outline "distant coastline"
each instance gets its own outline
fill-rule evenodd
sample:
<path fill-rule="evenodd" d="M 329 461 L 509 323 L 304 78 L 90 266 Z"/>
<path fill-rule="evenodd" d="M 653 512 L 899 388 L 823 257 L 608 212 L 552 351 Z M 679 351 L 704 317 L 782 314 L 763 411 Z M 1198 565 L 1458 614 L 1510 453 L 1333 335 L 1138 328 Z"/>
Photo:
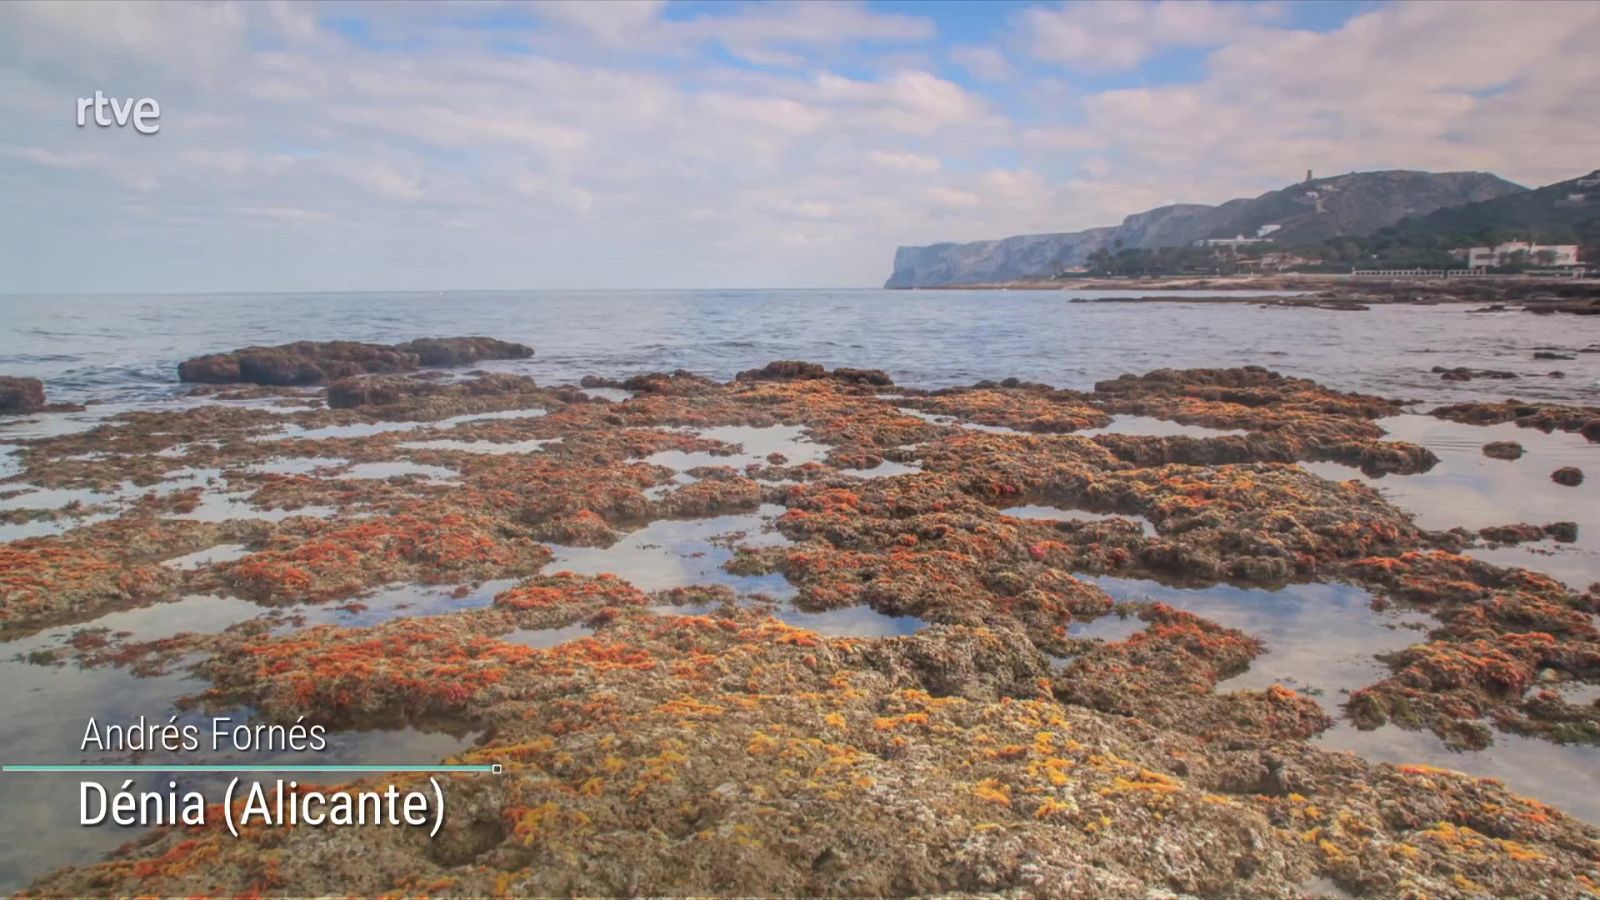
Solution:
<path fill-rule="evenodd" d="M 1154 293 L 1140 297 L 1075 298 L 1073 302 L 1182 302 L 1253 303 L 1271 306 L 1301 306 L 1355 310 L 1373 304 L 1414 304 L 1429 305 L 1450 303 L 1513 306 L 1540 313 L 1558 312 L 1600 316 L 1600 279 L 1540 276 L 1511 276 L 1473 280 L 1418 277 L 1361 277 L 1344 274 L 1275 274 L 1214 277 L 1185 276 L 1022 280 L 982 284 L 946 285 L 892 290 L 945 291 L 999 290 L 1118 291 L 1149 291 Z M 1217 290 L 1214 296 L 1194 296 L 1193 291 Z M 1186 291 L 1183 296 L 1164 296 L 1164 292 Z M 1257 292 L 1286 292 L 1276 296 Z"/>

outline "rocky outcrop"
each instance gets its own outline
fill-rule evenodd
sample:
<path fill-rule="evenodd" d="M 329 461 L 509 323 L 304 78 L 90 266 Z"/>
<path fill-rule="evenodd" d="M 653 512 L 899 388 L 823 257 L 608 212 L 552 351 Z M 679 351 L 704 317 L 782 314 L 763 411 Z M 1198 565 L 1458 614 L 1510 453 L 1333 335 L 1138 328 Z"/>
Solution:
<path fill-rule="evenodd" d="M 829 379 L 846 383 L 876 386 L 892 386 L 893 380 L 881 370 L 870 370 L 842 367 L 829 371 L 820 364 L 803 361 L 774 361 L 761 368 L 741 371 L 735 378 L 739 381 L 781 381 Z"/>
<path fill-rule="evenodd" d="M 420 339 L 397 345 L 396 349 L 416 355 L 421 366 L 446 366 L 467 365 L 487 360 L 522 359 L 532 357 L 534 353 L 533 349 L 524 345 L 486 337 L 459 337 L 455 338 L 430 338 Z"/>
<path fill-rule="evenodd" d="M 411 371 L 423 366 L 463 365 L 491 359 L 519 359 L 533 356 L 533 349 L 524 345 L 483 337 L 421 339 L 397 345 L 344 341 L 317 342 L 303 341 L 268 347 L 247 347 L 230 352 L 195 357 L 178 364 L 180 381 L 212 384 L 249 383 L 278 386 L 310 385 L 365 374 L 385 374 Z"/>
<path fill-rule="evenodd" d="M 38 379 L 18 377 L 0 376 L 0 414 L 19 414 L 40 411 L 45 405 L 45 395 L 42 383 Z"/>
<path fill-rule="evenodd" d="M 1525 452 L 1521 444 L 1513 441 L 1498 441 L 1485 444 L 1482 448 L 1483 455 L 1491 458 L 1507 460 L 1514 460 L 1520 458 Z"/>
<path fill-rule="evenodd" d="M 1585 477 L 1581 469 L 1569 466 L 1560 468 L 1554 471 L 1551 476 L 1552 481 L 1563 486 L 1575 487 L 1581 485 Z"/>
<path fill-rule="evenodd" d="M 1255 235 L 1262 228 L 1277 226 L 1269 232 L 1273 241 L 1287 246 L 1347 235 L 1365 235 L 1408 218 L 1459 205 L 1523 192 L 1524 188 L 1484 172 L 1431 173 L 1408 171 L 1381 171 L 1310 180 L 1248 199 L 1240 198 L 1217 206 L 1183 204 L 1161 207 L 1129 216 L 1119 225 L 1065 233 L 1024 235 L 997 240 L 899 247 L 886 288 L 912 288 L 1050 278 L 1062 268 L 1084 264 L 1096 250 L 1137 249 L 1184 245 L 1200 239 Z"/>

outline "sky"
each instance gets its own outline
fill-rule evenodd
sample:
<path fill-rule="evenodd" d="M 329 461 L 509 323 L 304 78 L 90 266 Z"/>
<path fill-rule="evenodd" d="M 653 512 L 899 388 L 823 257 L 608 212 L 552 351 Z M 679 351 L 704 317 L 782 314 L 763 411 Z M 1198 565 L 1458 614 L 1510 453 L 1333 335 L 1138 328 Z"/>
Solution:
<path fill-rule="evenodd" d="M 1388 168 L 1489 171 L 1530 186 L 1576 177 L 1600 164 L 1600 2 L 843 2 L 382 2 L 116 3 L 0 2 L 0 293 L 878 286 L 888 274 L 896 245 L 984 239 L 1112 224 L 1131 213 L 1173 202 L 1219 203 L 1320 175 Z M 76 124 L 76 100 L 96 92 L 160 103 L 159 132 Z"/>

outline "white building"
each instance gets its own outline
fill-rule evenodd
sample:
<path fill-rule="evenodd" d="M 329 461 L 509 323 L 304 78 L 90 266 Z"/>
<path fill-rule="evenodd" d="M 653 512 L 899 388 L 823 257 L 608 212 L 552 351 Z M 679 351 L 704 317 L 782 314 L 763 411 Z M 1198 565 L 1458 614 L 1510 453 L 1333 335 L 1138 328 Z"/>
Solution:
<path fill-rule="evenodd" d="M 1509 241 L 1491 247 L 1483 246 L 1454 251 L 1458 255 L 1464 256 L 1468 268 L 1486 268 L 1503 266 L 1513 263 L 1520 256 L 1527 264 L 1556 267 L 1572 267 L 1578 265 L 1579 246 L 1575 244 L 1544 245 L 1523 241 Z"/>
<path fill-rule="evenodd" d="M 1193 247 L 1238 247 L 1271 242 L 1269 238 L 1257 237 L 1247 237 L 1243 235 L 1238 235 L 1232 238 L 1223 238 L 1201 239 L 1192 242 Z"/>

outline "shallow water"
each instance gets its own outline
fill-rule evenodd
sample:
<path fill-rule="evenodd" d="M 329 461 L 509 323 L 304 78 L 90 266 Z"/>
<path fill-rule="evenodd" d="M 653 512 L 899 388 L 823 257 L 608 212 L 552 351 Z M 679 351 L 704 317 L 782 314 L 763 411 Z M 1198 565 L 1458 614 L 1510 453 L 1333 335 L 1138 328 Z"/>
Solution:
<path fill-rule="evenodd" d="M 1324 584 L 1294 585 L 1273 591 L 1220 585 L 1198 589 L 1173 588 L 1149 581 L 1104 577 L 1092 579 L 1117 600 L 1154 600 L 1181 608 L 1262 639 L 1266 650 L 1242 673 L 1218 683 L 1216 690 L 1262 689 L 1277 682 L 1314 698 L 1336 721 L 1335 727 L 1316 740 L 1329 749 L 1351 750 L 1378 762 L 1423 763 L 1502 780 L 1513 789 L 1600 825 L 1600 747 L 1560 745 L 1494 730 L 1492 746 L 1482 751 L 1453 752 L 1430 732 L 1411 732 L 1391 725 L 1364 733 L 1342 718 L 1340 708 L 1349 693 L 1383 679 L 1389 670 L 1373 657 L 1426 640 L 1423 629 L 1433 620 L 1418 613 L 1374 612 L 1367 591 L 1353 586 Z M 1120 640 L 1144 627 L 1141 620 L 1104 616 L 1090 622 L 1073 636 Z"/>
<path fill-rule="evenodd" d="M 1392 503 L 1413 514 L 1422 527 L 1443 530 L 1459 526 L 1475 531 L 1483 527 L 1525 522 L 1540 525 L 1564 520 L 1578 523 L 1578 540 L 1570 545 L 1544 541 L 1512 547 L 1472 549 L 1469 554 L 1495 563 L 1525 567 L 1551 575 L 1579 590 L 1600 579 L 1600 444 L 1571 433 L 1546 433 L 1508 423 L 1490 426 L 1460 424 L 1424 415 L 1409 414 L 1378 420 L 1390 438 L 1426 445 L 1441 461 L 1426 473 L 1373 478 L 1352 467 L 1332 462 L 1303 463 L 1307 469 L 1333 480 L 1362 479 L 1382 492 Z M 1483 456 L 1482 445 L 1494 441 L 1516 441 L 1527 453 L 1515 461 Z M 1550 473 L 1563 466 L 1577 466 L 1591 476 L 1575 488 L 1551 482 Z"/>
<path fill-rule="evenodd" d="M 1245 435 L 1248 431 L 1240 429 L 1227 429 L 1183 423 L 1148 416 L 1124 415 L 1112 415 L 1112 421 L 1106 426 L 1073 432 L 1078 435 L 1088 437 L 1105 434 L 1158 437 L 1181 436 L 1200 438 Z"/>
<path fill-rule="evenodd" d="M 1085 522 L 1126 520 L 1138 524 L 1146 536 L 1155 536 L 1157 531 L 1153 523 L 1146 517 L 1134 514 L 1118 514 L 1094 512 L 1046 504 L 1029 504 L 1019 506 L 1003 508 L 1001 513 L 1017 518 L 1050 521 L 1078 521 Z"/>
<path fill-rule="evenodd" d="M 733 543 L 754 546 L 777 546 L 789 541 L 771 528 L 773 522 L 785 509 L 774 505 L 763 505 L 754 513 L 693 520 L 657 520 L 627 535 L 608 548 L 554 546 L 555 559 L 543 569 L 549 573 L 564 571 L 593 575 L 608 573 L 618 575 L 645 592 L 712 584 L 726 585 L 740 595 L 763 594 L 776 599 L 790 599 L 796 590 L 782 575 L 743 576 L 730 574 L 721 568 L 734 555 L 726 540 L 712 540 L 743 532 L 743 536 Z"/>
<path fill-rule="evenodd" d="M 1177 588 L 1146 580 L 1102 577 L 1091 579 L 1115 599 L 1157 601 L 1198 614 L 1220 625 L 1243 631 L 1263 641 L 1266 651 L 1252 661 L 1247 671 L 1219 683 L 1217 690 L 1261 689 L 1277 683 L 1315 697 L 1328 713 L 1337 717 L 1346 694 L 1385 678 L 1389 670 L 1374 658 L 1376 654 L 1392 652 L 1426 639 L 1420 628 L 1433 620 L 1416 613 L 1381 613 L 1371 610 L 1372 595 L 1358 587 L 1336 584 L 1302 584 L 1271 590 L 1218 585 L 1204 588 Z M 1091 628 L 1108 617 L 1103 617 L 1088 623 Z M 1136 631 L 1144 622 L 1134 619 Z M 1119 639 L 1091 633 L 1082 635 Z"/>
<path fill-rule="evenodd" d="M 683 473 L 690 469 L 709 466 L 729 466 L 740 470 L 752 464 L 768 464 L 767 456 L 780 453 L 786 460 L 781 465 L 792 466 L 821 461 L 830 448 L 826 445 L 811 441 L 798 426 L 775 425 L 763 427 L 749 426 L 725 426 L 685 430 L 689 434 L 737 447 L 738 451 L 728 455 L 699 451 L 666 450 L 645 457 L 645 462 L 673 469 L 678 473 L 674 480 L 680 483 L 691 483 L 696 479 Z"/>
<path fill-rule="evenodd" d="M 199 711 L 180 711 L 174 702 L 205 689 L 208 683 L 177 668 L 171 674 L 138 678 L 119 668 L 78 669 L 73 666 L 38 665 L 25 660 L 29 652 L 61 645 L 78 627 L 56 629 L 2 645 L 0 684 L 6 685 L 6 726 L 0 729 L 0 758 L 9 763 L 142 762 L 179 761 L 180 756 L 155 754 L 110 754 L 80 747 L 91 715 L 101 724 L 127 724 L 142 716 L 155 723 L 177 714 L 179 722 L 208 726 Z M 68 774 L 6 774 L 4 803 L 0 803 L 0 892 L 23 888 L 32 878 L 60 866 L 90 862 L 143 833 L 142 829 L 113 826 L 81 827 L 77 819 L 79 781 L 94 780 L 114 791 L 127 776 L 83 777 Z M 128 634 L 128 640 L 153 640 L 185 631 L 210 634 L 259 615 L 263 609 L 238 598 L 193 597 L 179 602 L 108 614 L 89 626 Z M 329 733 L 329 746 L 313 760 L 324 763 L 431 764 L 470 746 L 478 736 L 404 728 L 380 731 Z M 163 789 L 169 780 L 178 780 L 181 790 L 200 789 L 210 803 L 220 800 L 227 776 L 184 776 L 153 769 L 134 778 L 134 790 Z M 306 762 L 306 754 L 271 752 L 221 754 L 201 752 L 180 755 L 188 763 L 271 763 Z M 226 711 L 235 722 L 248 721 L 249 710 Z M 315 776 L 299 779 L 306 784 L 339 776 Z"/>

